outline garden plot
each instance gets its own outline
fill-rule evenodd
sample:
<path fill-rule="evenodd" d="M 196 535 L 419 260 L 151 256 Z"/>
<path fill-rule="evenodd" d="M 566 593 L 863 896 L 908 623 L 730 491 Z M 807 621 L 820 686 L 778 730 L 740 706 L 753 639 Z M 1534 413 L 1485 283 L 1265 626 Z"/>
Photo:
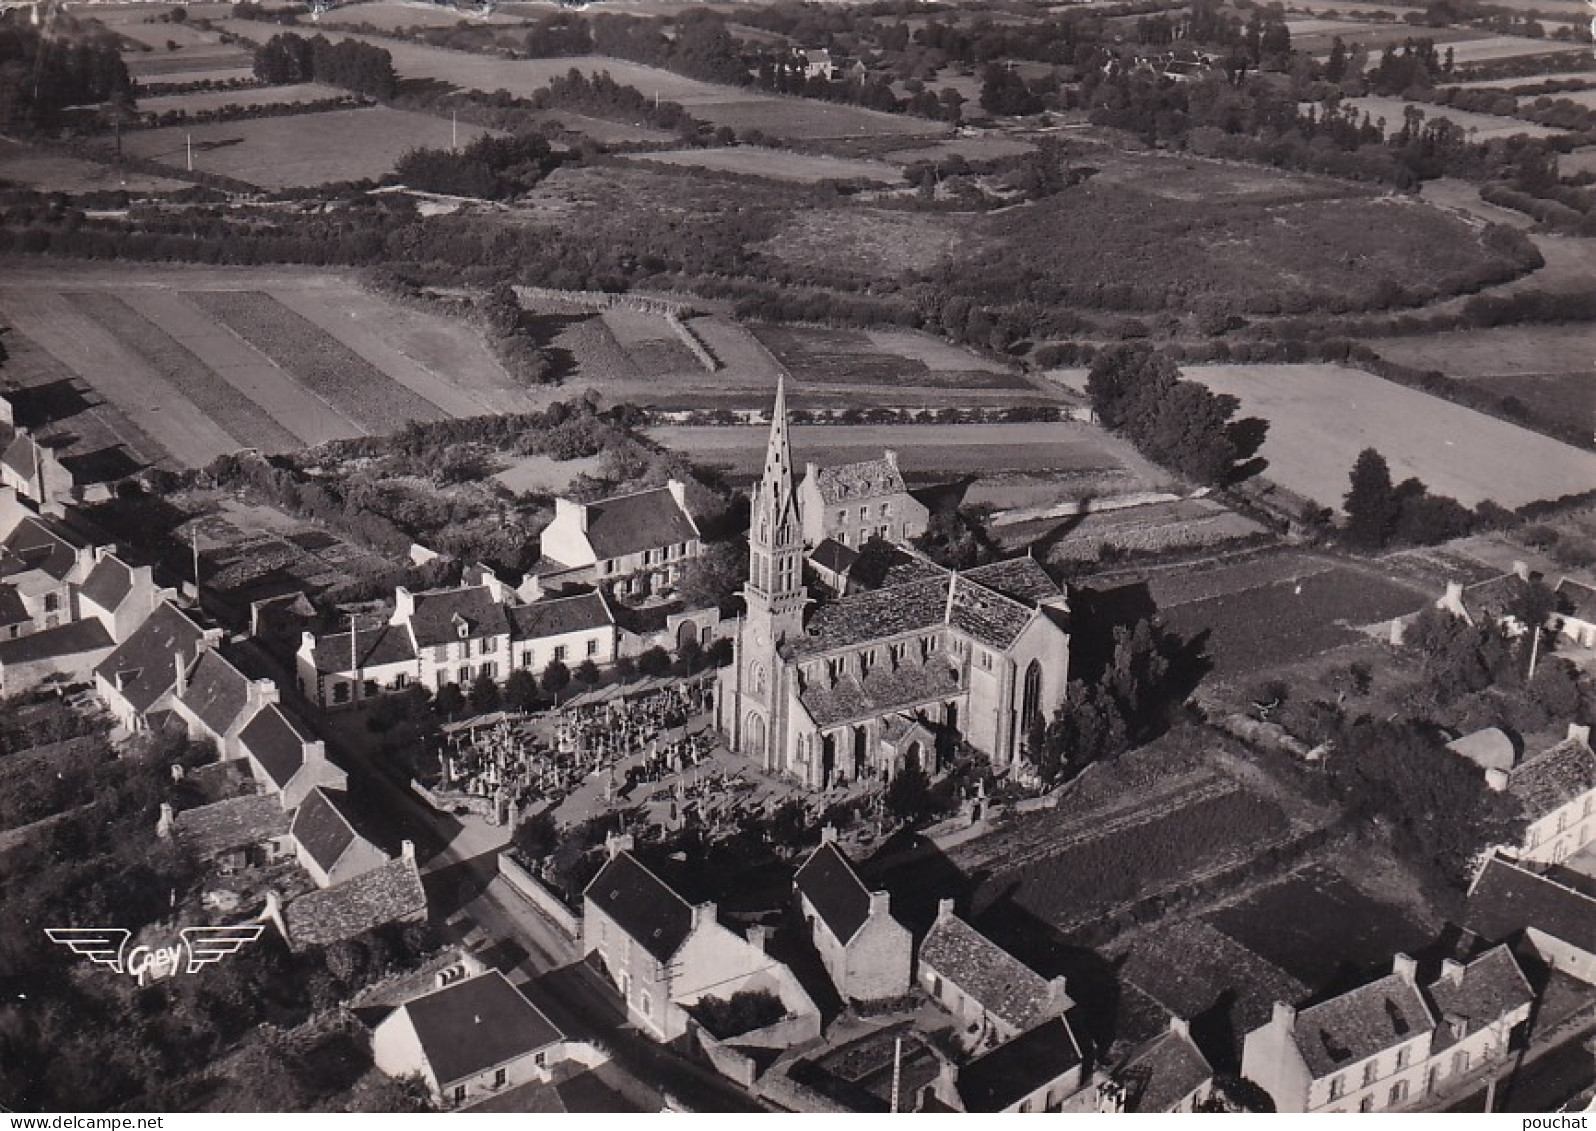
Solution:
<path fill-rule="evenodd" d="M 1371 446 L 1384 454 L 1396 482 L 1415 475 L 1435 493 L 1450 496 L 1471 507 L 1488 498 L 1508 508 L 1589 490 L 1596 477 L 1596 456 L 1517 426 L 1345 366 L 1321 365 L 1190 366 L 1185 373 L 1216 391 L 1240 398 L 1242 415 L 1257 415 L 1270 421 L 1269 435 L 1260 453 L 1269 463 L 1263 474 L 1298 495 L 1335 507 L 1346 494 L 1350 469 L 1360 451 Z"/>
<path fill-rule="evenodd" d="M 828 180 L 851 181 L 863 180 L 894 184 L 902 182 L 901 172 L 891 165 L 875 161 L 796 153 L 756 146 L 737 146 L 720 148 L 656 151 L 633 155 L 632 160 L 652 162 L 805 183 L 816 183 Z"/>
<path fill-rule="evenodd" d="M 704 368 L 692 352 L 670 328 L 661 316 L 623 309 L 607 309 L 600 317 L 641 378 L 648 378 L 702 372 Z"/>
<path fill-rule="evenodd" d="M 1090 562 L 1111 553 L 1169 553 L 1225 544 L 1265 534 L 1264 527 L 1208 499 L 1151 504 L 1079 515 L 1041 519 L 993 527 L 992 533 L 1005 548 L 1016 549 L 1040 542 L 1048 563 Z"/>

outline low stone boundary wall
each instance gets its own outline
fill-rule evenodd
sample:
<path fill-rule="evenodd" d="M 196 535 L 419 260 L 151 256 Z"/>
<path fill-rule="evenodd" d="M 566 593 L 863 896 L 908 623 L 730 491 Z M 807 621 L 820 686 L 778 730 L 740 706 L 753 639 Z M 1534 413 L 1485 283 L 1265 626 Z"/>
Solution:
<path fill-rule="evenodd" d="M 526 899 L 547 919 L 563 932 L 574 943 L 580 943 L 582 935 L 582 920 L 535 876 L 515 861 L 508 852 L 501 852 L 498 858 L 498 872 L 515 891 Z"/>

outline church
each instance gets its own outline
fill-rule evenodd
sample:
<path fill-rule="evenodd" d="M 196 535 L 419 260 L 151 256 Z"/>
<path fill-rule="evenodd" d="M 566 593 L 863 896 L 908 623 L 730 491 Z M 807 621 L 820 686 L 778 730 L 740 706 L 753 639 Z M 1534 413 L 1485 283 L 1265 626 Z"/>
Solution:
<path fill-rule="evenodd" d="M 885 781 L 910 764 L 935 774 L 940 755 L 961 739 L 990 758 L 994 769 L 1003 773 L 1022 755 L 1027 730 L 1059 704 L 1067 684 L 1070 641 L 1067 596 L 1029 556 L 953 572 L 912 553 L 901 554 L 877 587 L 847 594 L 812 608 L 804 577 L 806 527 L 790 449 L 784 383 L 778 384 L 762 478 L 752 503 L 749 576 L 744 588 L 746 614 L 737 636 L 735 661 L 721 672 L 716 722 L 733 751 L 817 790 L 866 777 Z"/>

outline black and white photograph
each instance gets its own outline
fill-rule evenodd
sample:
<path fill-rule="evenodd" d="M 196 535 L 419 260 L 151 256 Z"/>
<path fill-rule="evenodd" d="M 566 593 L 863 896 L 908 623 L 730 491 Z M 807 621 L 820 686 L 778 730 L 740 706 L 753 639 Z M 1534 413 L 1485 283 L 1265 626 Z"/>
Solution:
<path fill-rule="evenodd" d="M 0 0 L 0 1117 L 9 1127 L 138 1131 L 236 1115 L 801 1115 L 1454 1114 L 1500 1130 L 1587 1126 L 1596 1088 L 1596 0 Z"/>

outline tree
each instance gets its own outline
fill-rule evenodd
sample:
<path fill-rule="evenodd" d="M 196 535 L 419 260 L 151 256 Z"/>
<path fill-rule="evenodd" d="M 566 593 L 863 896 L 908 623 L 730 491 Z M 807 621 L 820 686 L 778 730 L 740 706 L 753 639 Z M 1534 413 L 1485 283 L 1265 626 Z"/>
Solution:
<path fill-rule="evenodd" d="M 522 821 L 516 828 L 511 838 L 511 845 L 529 862 L 539 861 L 553 852 L 559 842 L 560 832 L 558 823 L 551 809 L 546 809 Z"/>
<path fill-rule="evenodd" d="M 590 658 L 585 658 L 576 668 L 573 674 L 576 681 L 590 688 L 596 685 L 602 677 L 600 670 L 595 662 Z"/>
<path fill-rule="evenodd" d="M 452 682 L 446 684 L 438 690 L 433 702 L 433 710 L 437 713 L 448 717 L 452 717 L 462 711 L 466 705 L 466 699 L 458 684 Z"/>
<path fill-rule="evenodd" d="M 919 765 L 911 764 L 906 766 L 893 777 L 884 793 L 883 801 L 887 812 L 892 816 L 907 823 L 914 824 L 930 813 L 932 806 L 929 776 Z"/>
<path fill-rule="evenodd" d="M 557 699 L 561 692 L 567 687 L 571 680 L 571 673 L 566 664 L 558 660 L 552 660 L 544 669 L 541 679 L 541 685 L 544 691 Z"/>
<path fill-rule="evenodd" d="M 1366 550 L 1375 550 L 1385 546 L 1395 527 L 1399 505 L 1395 496 L 1388 465 L 1378 451 L 1369 447 L 1359 454 L 1350 473 L 1350 489 L 1343 501 L 1347 516 L 1344 534 L 1350 545 Z"/>
<path fill-rule="evenodd" d="M 688 560 L 684 566 L 676 587 L 676 594 L 686 609 L 728 609 L 738 596 L 747 573 L 748 563 L 746 547 L 737 542 L 717 542 L 705 545 L 699 555 Z"/>
<path fill-rule="evenodd" d="M 503 704 L 506 709 L 517 711 L 527 711 L 537 700 L 537 683 L 529 670 L 518 668 L 511 672 L 506 681 L 503 693 Z"/>
<path fill-rule="evenodd" d="M 667 675 L 671 669 L 671 658 L 664 648 L 657 645 L 643 652 L 637 659 L 637 667 L 639 672 L 646 676 L 655 677 Z"/>
<path fill-rule="evenodd" d="M 500 709 L 502 698 L 499 686 L 491 676 L 484 672 L 476 677 L 471 686 L 468 699 L 472 711 L 477 714 L 486 714 Z"/>

